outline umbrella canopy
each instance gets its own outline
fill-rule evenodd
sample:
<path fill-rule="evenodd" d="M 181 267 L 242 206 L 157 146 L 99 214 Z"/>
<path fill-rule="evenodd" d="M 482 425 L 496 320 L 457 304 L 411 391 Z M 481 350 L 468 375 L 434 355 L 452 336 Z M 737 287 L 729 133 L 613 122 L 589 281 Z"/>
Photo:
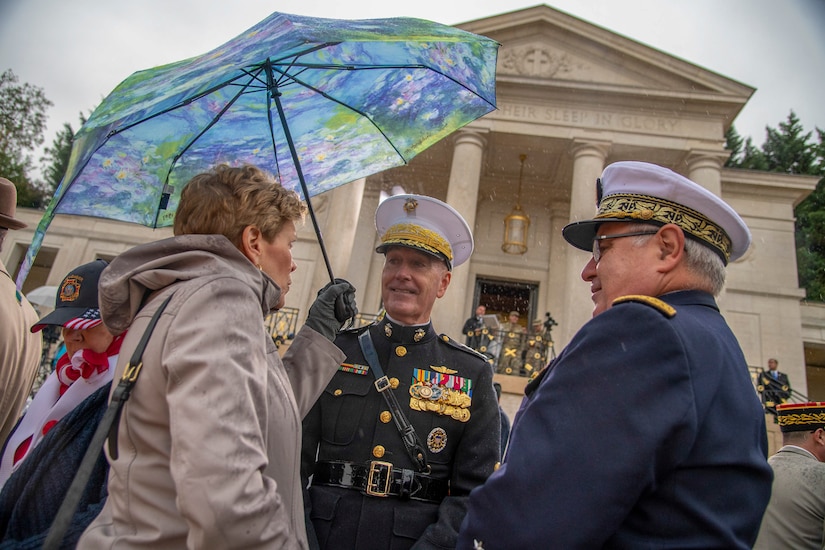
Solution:
<path fill-rule="evenodd" d="M 171 226 L 181 188 L 191 177 L 221 162 L 233 165 L 251 163 L 278 176 L 283 186 L 300 191 L 306 199 L 345 183 L 405 163 L 435 142 L 495 108 L 495 73 L 498 42 L 459 29 L 419 19 L 334 20 L 275 13 L 242 34 L 205 55 L 132 74 L 107 97 L 78 132 L 66 174 L 40 224 L 29 254 L 55 214 L 61 213 L 117 219 L 154 227 Z"/>

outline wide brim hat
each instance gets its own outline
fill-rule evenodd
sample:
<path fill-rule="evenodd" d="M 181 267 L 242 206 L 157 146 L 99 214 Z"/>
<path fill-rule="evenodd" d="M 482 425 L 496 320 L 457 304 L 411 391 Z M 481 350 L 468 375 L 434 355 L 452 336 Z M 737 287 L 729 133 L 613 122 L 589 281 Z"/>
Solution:
<path fill-rule="evenodd" d="M 379 204 L 375 216 L 375 224 L 381 243 L 375 251 L 384 254 L 389 246 L 402 246 L 412 248 L 434 256 L 446 262 L 448 270 L 467 262 L 473 251 L 474 243 L 470 227 L 461 215 L 453 208 L 440 200 L 422 195 L 403 194 L 390 197 Z"/>
<path fill-rule="evenodd" d="M 59 326 L 77 330 L 82 330 L 92 328 L 102 323 L 99 306 L 98 295 L 98 284 L 102 272 L 108 264 L 105 260 L 96 260 L 73 269 L 64 279 L 59 286 L 54 310 L 45 316 L 31 327 L 31 332 L 37 332 L 49 325 Z"/>
<path fill-rule="evenodd" d="M 26 228 L 28 225 L 20 220 L 15 218 L 16 214 L 16 207 L 17 193 L 16 188 L 12 182 L 5 178 L 0 178 L 0 228 L 15 230 Z"/>
<path fill-rule="evenodd" d="M 808 402 L 804 403 L 788 403 L 780 404 L 776 406 L 777 419 L 780 429 L 783 433 L 799 431 L 811 431 L 821 428 L 825 428 L 825 402 Z"/>
<path fill-rule="evenodd" d="M 599 227 L 602 223 L 621 222 L 648 223 L 660 226 L 672 223 L 682 228 L 686 236 L 714 250 L 726 264 L 739 258 L 747 251 L 751 242 L 751 233 L 742 218 L 723 200 L 708 190 L 676 172 L 654 164 L 634 161 L 622 161 L 609 165 L 597 182 L 597 198 L 598 212 L 593 219 L 574 222 L 563 227 L 563 236 L 572 246 L 590 252 Z"/>

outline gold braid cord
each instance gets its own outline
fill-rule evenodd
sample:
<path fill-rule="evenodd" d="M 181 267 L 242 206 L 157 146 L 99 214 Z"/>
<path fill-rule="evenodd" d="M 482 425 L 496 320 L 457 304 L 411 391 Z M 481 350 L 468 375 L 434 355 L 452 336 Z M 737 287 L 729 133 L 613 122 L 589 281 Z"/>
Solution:
<path fill-rule="evenodd" d="M 445 256 L 450 261 L 452 262 L 453 256 L 450 244 L 445 239 L 435 232 L 415 224 L 405 223 L 392 225 L 385 233 L 382 238 L 382 244 L 397 244 L 419 248 Z"/>
<path fill-rule="evenodd" d="M 638 221 L 642 222 L 653 221 L 665 224 L 672 223 L 677 225 L 692 236 L 698 238 L 720 251 L 726 260 L 729 260 L 732 246 L 730 239 L 723 229 L 697 211 L 681 205 L 656 197 L 634 194 L 615 194 L 603 198 L 596 219 L 605 218 L 628 218 L 628 221 Z"/>

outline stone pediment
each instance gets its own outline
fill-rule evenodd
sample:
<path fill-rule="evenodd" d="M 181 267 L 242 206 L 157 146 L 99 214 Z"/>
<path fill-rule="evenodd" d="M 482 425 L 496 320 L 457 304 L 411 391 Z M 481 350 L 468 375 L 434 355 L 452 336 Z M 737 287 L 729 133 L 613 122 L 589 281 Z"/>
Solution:
<path fill-rule="evenodd" d="M 457 25 L 463 29 L 487 36 L 501 43 L 497 70 L 499 81 L 513 80 L 568 87 L 584 86 L 590 90 L 599 89 L 616 91 L 638 89 L 648 92 L 722 95 L 745 103 L 752 94 L 754 89 L 678 58 L 678 52 L 666 53 L 564 13 L 548 6 L 543 5 Z"/>

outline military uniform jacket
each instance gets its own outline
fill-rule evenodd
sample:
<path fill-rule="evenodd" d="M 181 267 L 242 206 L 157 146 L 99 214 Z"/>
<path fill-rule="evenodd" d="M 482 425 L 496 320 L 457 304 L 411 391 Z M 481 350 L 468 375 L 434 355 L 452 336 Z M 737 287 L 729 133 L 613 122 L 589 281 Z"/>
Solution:
<path fill-rule="evenodd" d="M 812 454 L 801 448 L 787 444 L 770 458 L 769 462 L 774 472 L 774 478 L 772 492 L 768 506 L 763 518 L 758 538 L 754 546 L 754 550 L 770 550 L 784 548 L 820 550 L 825 548 L 825 538 L 822 533 L 825 522 L 825 463 L 819 462 Z"/>
<path fill-rule="evenodd" d="M 657 307 L 637 302 L 619 303 L 587 322 L 554 361 L 530 385 L 514 422 L 504 463 L 483 486 L 473 491 L 457 548 L 511 549 L 682 548 L 751 548 L 771 491 L 771 471 L 766 459 L 767 445 L 764 416 L 739 345 L 709 294 L 683 290 L 658 297 L 677 311 L 671 318 L 664 303 Z"/>
<path fill-rule="evenodd" d="M 382 367 L 404 412 L 426 449 L 432 477 L 449 481 L 449 495 L 439 504 L 395 497 L 368 496 L 357 490 L 313 483 L 305 504 L 320 547 L 345 549 L 446 548 L 454 547 L 470 490 L 483 483 L 492 472 L 500 456 L 500 417 L 490 367 L 481 356 L 444 335 L 438 336 L 430 324 L 422 327 L 404 327 L 385 319 L 368 327 L 341 333 L 335 342 L 348 356 L 304 421 L 302 473 L 305 479 L 315 471 L 317 461 L 338 460 L 364 464 L 374 460 L 390 462 L 395 469 L 417 469 L 406 450 L 383 397 L 374 386 L 375 379 L 359 346 L 357 335 L 368 329 Z M 464 394 L 463 404 L 441 413 L 428 409 L 426 401 L 416 390 L 424 385 L 438 385 Z"/>

